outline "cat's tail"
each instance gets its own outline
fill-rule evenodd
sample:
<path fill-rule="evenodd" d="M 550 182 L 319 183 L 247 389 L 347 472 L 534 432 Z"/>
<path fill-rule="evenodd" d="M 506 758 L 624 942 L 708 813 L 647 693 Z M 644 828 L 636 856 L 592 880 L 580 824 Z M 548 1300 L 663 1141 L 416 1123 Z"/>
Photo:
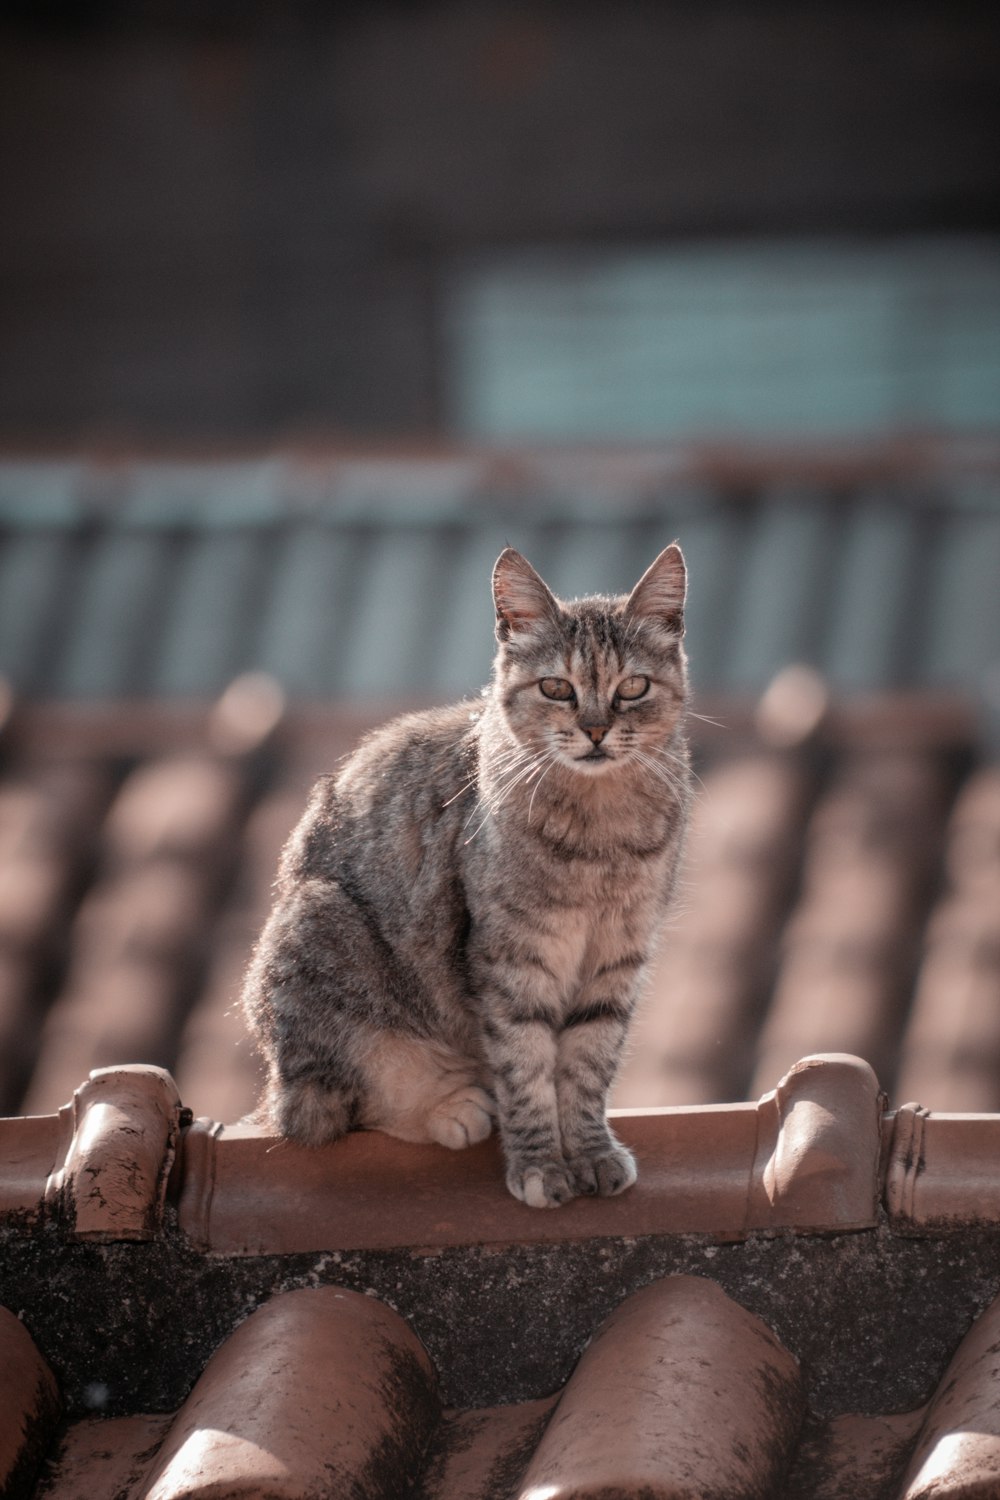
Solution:
<path fill-rule="evenodd" d="M 273 1079 L 257 1107 L 248 1118 L 253 1123 L 273 1130 L 282 1137 L 313 1147 L 334 1141 L 348 1132 L 356 1121 L 357 1102 L 348 1092 L 314 1076 L 307 1076 L 293 1081 Z"/>

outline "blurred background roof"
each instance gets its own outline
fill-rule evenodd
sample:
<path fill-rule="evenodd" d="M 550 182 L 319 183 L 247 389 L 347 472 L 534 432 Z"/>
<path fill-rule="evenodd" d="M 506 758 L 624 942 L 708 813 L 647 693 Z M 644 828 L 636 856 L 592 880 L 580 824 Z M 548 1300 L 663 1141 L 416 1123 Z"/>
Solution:
<path fill-rule="evenodd" d="M 627 591 L 666 542 L 679 536 L 693 577 L 688 626 L 694 680 L 700 692 L 757 694 L 786 662 L 804 662 L 827 676 L 834 690 L 943 689 L 990 703 L 1000 690 L 994 675 L 1000 649 L 1000 444 L 994 457 L 970 463 L 960 450 L 852 456 L 838 466 L 799 454 L 721 466 L 674 450 L 405 454 L 310 458 L 288 454 L 230 462 L 0 462 L 0 670 L 17 693 L 33 698 L 214 697 L 240 672 L 267 671 L 292 699 L 444 698 L 476 691 L 488 677 L 493 643 L 489 574 L 498 552 L 509 543 L 521 549 L 561 595 Z"/>
<path fill-rule="evenodd" d="M 1000 1108 L 1000 825 L 996 790 L 1000 682 L 1000 12 L 981 6 L 597 3 L 348 5 L 83 1 L 7 7 L 0 28 L 0 1080 L 0 1109 L 54 1109 L 92 1066 L 120 1060 L 167 1064 L 196 1110 L 231 1118 L 251 1102 L 255 1073 L 228 1008 L 267 900 L 277 852 L 313 777 L 386 711 L 478 690 L 491 661 L 489 569 L 503 544 L 518 545 L 563 595 L 627 589 L 663 544 L 679 536 L 691 567 L 689 641 L 698 710 L 726 727 L 694 720 L 701 790 L 685 895 L 620 1099 L 648 1104 L 744 1097 L 806 1051 L 840 1047 L 869 1057 L 885 1083 L 937 1108 Z"/>

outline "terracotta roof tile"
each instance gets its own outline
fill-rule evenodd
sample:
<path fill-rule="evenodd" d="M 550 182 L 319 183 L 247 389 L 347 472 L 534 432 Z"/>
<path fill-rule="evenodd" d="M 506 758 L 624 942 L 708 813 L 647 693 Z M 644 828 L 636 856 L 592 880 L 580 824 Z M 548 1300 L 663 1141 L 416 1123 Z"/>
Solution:
<path fill-rule="evenodd" d="M 66 1112 L 66 1127 L 71 1131 L 62 1165 L 50 1172 L 45 1189 L 46 1206 L 55 1211 L 73 1239 L 96 1241 L 144 1240 L 152 1238 L 162 1223 L 167 1182 L 176 1149 L 181 1106 L 171 1077 L 161 1070 L 145 1067 L 97 1070 L 74 1094 L 72 1106 Z"/>
<path fill-rule="evenodd" d="M 933 1497 L 994 1499 L 1000 1463 L 1000 1430 L 996 1418 L 995 1348 L 1000 1301 L 988 1307 L 961 1342 L 930 1403 L 909 1412 L 820 1418 L 808 1411 L 806 1372 L 766 1324 L 708 1278 L 670 1274 L 625 1297 L 599 1325 L 565 1385 L 548 1397 L 503 1407 L 441 1412 L 434 1366 L 404 1320 L 378 1300 L 333 1285 L 273 1295 L 213 1353 L 183 1405 L 174 1414 L 75 1421 L 55 1446 L 56 1387 L 29 1335 L 11 1315 L 0 1310 L 0 1332 L 14 1404 L 3 1408 L 13 1418 L 0 1433 L 0 1481 L 19 1466 L 27 1478 L 47 1447 L 52 1456 L 38 1495 L 63 1500 L 115 1493 L 137 1500 L 286 1497 L 325 1492 L 330 1485 L 385 1500 L 418 1486 L 424 1500 L 576 1500 L 613 1494 L 625 1500 L 732 1500 L 733 1496 L 797 1500 L 929 1500 Z"/>
<path fill-rule="evenodd" d="M 38 1045 L 38 1033 L 45 993 L 59 959 L 77 887 L 91 859 L 98 823 L 110 793 L 111 777 L 105 768 L 77 760 L 43 760 L 21 765 L 15 757 L 0 781 L 0 1108 L 14 1104 L 20 1097 Z"/>
<path fill-rule="evenodd" d="M 797 1364 L 765 1325 L 730 1299 L 712 1282 L 692 1277 L 668 1277 L 627 1298 L 601 1326 L 564 1391 L 523 1478 L 520 1497 L 543 1495 L 555 1500 L 619 1493 L 648 1496 L 653 1500 L 700 1500 L 713 1496 L 766 1494 L 782 1480 L 796 1442 L 806 1400 Z"/>
<path fill-rule="evenodd" d="M 519 1480 L 541 1437 L 559 1396 L 490 1408 L 445 1412 L 437 1433 L 424 1482 L 425 1495 L 433 1500 L 494 1500 L 497 1495 L 516 1495 Z"/>
<path fill-rule="evenodd" d="M 785 758 L 757 753 L 707 768 L 695 808 L 677 914 L 672 918 L 635 1027 L 628 1058 L 616 1091 L 616 1101 L 624 1106 L 705 1102 L 735 1096 L 745 1089 L 745 1055 L 752 1042 L 754 1021 L 769 983 L 779 928 L 797 857 L 796 828 L 808 795 L 805 770 Z"/>
<path fill-rule="evenodd" d="M 973 775 L 959 793 L 949 823 L 944 859 L 949 883 L 927 927 L 924 957 L 916 987 L 911 1016 L 902 1043 L 898 1086 L 905 1097 L 917 1097 L 939 1109 L 994 1109 L 1000 1106 L 1000 770 L 990 766 Z"/>
<path fill-rule="evenodd" d="M 959 1230 L 976 1221 L 1000 1221 L 1000 1188 L 995 1167 L 1000 1149 L 1000 1115 L 932 1113 L 912 1103 L 897 1110 L 891 1124 L 890 1150 L 885 1164 L 886 1204 L 894 1223 L 903 1228 Z"/>
<path fill-rule="evenodd" d="M 188 1123 L 169 1075 L 146 1067 L 98 1072 L 58 1116 L 0 1121 L 0 1250 L 18 1279 L 18 1246 L 56 1266 L 71 1285 L 70 1253 L 89 1253 L 85 1277 L 123 1276 L 134 1289 L 113 1311 L 123 1327 L 85 1371 L 64 1435 L 58 1436 L 59 1384 L 25 1326 L 0 1310 L 0 1484 L 20 1466 L 17 1494 L 29 1495 L 42 1453 L 50 1457 L 37 1500 L 76 1500 L 113 1493 L 135 1500 L 302 1496 L 329 1485 L 387 1500 L 419 1482 L 423 1500 L 555 1500 L 577 1496 L 716 1500 L 766 1495 L 775 1500 L 930 1500 L 931 1495 L 993 1495 L 1000 1454 L 994 1370 L 1000 1299 L 982 1315 L 957 1349 L 953 1333 L 928 1385 L 929 1404 L 908 1411 L 823 1408 L 801 1343 L 813 1309 L 785 1307 L 779 1281 L 794 1269 L 786 1232 L 829 1249 L 836 1297 L 849 1326 L 853 1304 L 843 1274 L 907 1279 L 915 1263 L 906 1248 L 926 1236 L 1000 1225 L 996 1172 L 1000 1116 L 938 1116 L 910 1107 L 882 1118 L 879 1084 L 858 1058 L 807 1059 L 758 1103 L 618 1116 L 617 1127 L 640 1155 L 640 1182 L 621 1198 L 532 1212 L 506 1194 L 496 1153 L 485 1147 L 459 1154 L 362 1133 L 312 1153 L 281 1146 L 251 1130 Z M 432 1362 L 410 1323 L 378 1298 L 337 1281 L 363 1249 L 370 1272 L 396 1247 L 396 1295 L 414 1275 L 429 1293 L 446 1273 L 442 1257 L 465 1245 L 478 1256 L 470 1293 L 491 1264 L 532 1281 L 523 1254 L 532 1246 L 555 1270 L 577 1243 L 607 1248 L 611 1240 L 644 1252 L 626 1283 L 579 1289 L 577 1301 L 590 1337 L 560 1381 L 510 1406 L 441 1410 L 438 1382 L 451 1372 Z M 191 1371 L 183 1404 L 96 1421 L 85 1412 L 106 1402 L 109 1379 L 126 1394 L 130 1318 L 146 1318 L 157 1278 L 202 1260 L 213 1305 L 238 1264 L 264 1268 L 263 1297 L 240 1299 L 218 1326 L 216 1351 Z M 91 1335 L 87 1298 L 59 1292 L 64 1337 L 53 1342 L 50 1318 L 28 1294 L 29 1326 L 40 1326 L 62 1370 Z M 546 1321 L 510 1325 L 523 1350 L 505 1352 L 534 1370 Z M 664 1274 L 683 1247 L 700 1248 L 699 1274 Z M 439 1331 L 450 1310 L 433 1295 L 420 1320 Z M 738 1295 L 732 1289 L 739 1254 L 751 1257 Z M 162 1340 L 193 1342 L 182 1322 Z M 94 1260 L 94 1244 L 116 1250 L 113 1260 Z"/>
<path fill-rule="evenodd" d="M 161 1445 L 172 1420 L 170 1415 L 137 1414 L 133 1416 L 113 1418 L 95 1417 L 76 1421 L 69 1425 L 53 1453 L 40 1483 L 38 1494 L 58 1500 L 100 1500 L 113 1496 L 122 1500 L 136 1500 L 142 1493 L 142 1483 L 148 1471 L 151 1457 Z"/>
<path fill-rule="evenodd" d="M 600 1201 L 578 1198 L 553 1216 L 530 1212 L 503 1191 L 499 1150 L 494 1139 L 459 1155 L 361 1133 L 350 1135 L 331 1151 L 313 1151 L 274 1139 L 256 1126 L 224 1127 L 202 1120 L 187 1134 L 178 1188 L 180 1224 L 194 1242 L 214 1251 L 238 1255 L 321 1250 L 334 1241 L 340 1248 L 568 1240 L 592 1237 L 601 1221 Z M 801 1064 L 759 1105 L 616 1114 L 616 1129 L 640 1162 L 639 1183 L 621 1202 L 616 1223 L 623 1234 L 714 1232 L 737 1237 L 754 1228 L 853 1228 L 875 1222 L 881 1142 L 879 1090 L 871 1070 L 855 1058 Z M 385 1215 L 382 1206 L 405 1182 L 409 1207 L 404 1220 Z"/>
<path fill-rule="evenodd" d="M 1000 1490 L 1000 1411 L 997 1381 L 997 1350 L 1000 1339 L 1000 1304 L 994 1302 L 980 1317 L 960 1345 L 932 1401 L 899 1494 L 901 1500 L 991 1500 Z"/>
<path fill-rule="evenodd" d="M 200 859 L 216 850 L 217 841 L 230 835 L 242 789 L 231 764 L 219 759 L 193 755 L 154 760 L 139 767 L 127 778 L 110 810 L 105 825 L 106 855 L 113 864 L 136 864 L 157 858 Z"/>
<path fill-rule="evenodd" d="M 171 1426 L 144 1488 L 145 1500 L 211 1500 L 222 1492 L 236 1500 L 268 1496 L 270 1500 L 301 1500 L 302 1494 L 385 1492 L 421 1467 L 439 1414 L 433 1366 L 405 1321 L 379 1302 L 349 1291 L 324 1288 L 284 1293 L 254 1312 L 213 1356 Z"/>
<path fill-rule="evenodd" d="M 545 1242 L 591 1238 L 597 1231 L 604 1208 L 599 1200 L 577 1199 L 553 1216 L 530 1211 L 505 1192 L 496 1140 L 461 1153 L 403 1143 L 376 1133 L 354 1133 L 330 1148 L 311 1150 L 276 1140 L 258 1127 L 200 1121 L 185 1131 L 174 1183 L 181 1228 L 195 1244 L 219 1253 L 245 1255 L 414 1244 Z M 872 1071 L 859 1059 L 832 1057 L 804 1061 L 757 1104 L 618 1114 L 616 1127 L 640 1160 L 640 1182 L 616 1207 L 617 1231 L 630 1234 L 709 1232 L 736 1239 L 755 1229 L 847 1230 L 876 1222 L 882 1145 L 881 1096 Z M 173 1163 L 181 1106 L 173 1081 L 159 1068 L 98 1070 L 58 1116 L 6 1120 L 0 1133 L 0 1211 L 56 1218 L 76 1238 L 148 1238 L 161 1222 L 166 1180 Z M 409 1210 L 404 1217 L 387 1216 L 382 1205 L 405 1188 Z"/>
<path fill-rule="evenodd" d="M 61 1410 L 61 1404 L 55 1379 L 27 1330 L 11 1311 L 0 1306 L 0 1494 L 13 1496 L 31 1493 L 31 1480 L 42 1455 L 53 1439 Z"/>
<path fill-rule="evenodd" d="M 201 996 L 187 1016 L 177 1047 L 174 1074 L 183 1098 L 197 1115 L 215 1115 L 226 1121 L 236 1121 L 248 1113 L 259 1094 L 263 1077 L 263 1067 L 248 1037 L 239 1002 L 244 972 L 259 926 L 239 918 L 217 928 L 213 955 Z"/>
<path fill-rule="evenodd" d="M 899 1500 L 898 1481 L 923 1420 L 925 1407 L 912 1412 L 869 1415 L 850 1413 L 824 1420 L 808 1419 L 782 1500 Z"/>
<path fill-rule="evenodd" d="M 785 928 L 782 960 L 771 1005 L 757 1042 L 758 1060 L 754 1087 L 784 1070 L 802 1052 L 804 1039 L 818 1050 L 845 1050 L 868 1058 L 882 1077 L 890 1072 L 912 968 L 911 954 L 940 847 L 940 822 L 946 791 L 943 771 L 911 754 L 867 754 L 848 761 L 815 806 L 806 834 L 801 897 Z"/>
<path fill-rule="evenodd" d="M 163 1056 L 171 1035 L 177 983 L 175 975 L 161 965 L 125 960 L 84 966 L 69 978 L 66 989 L 47 1014 L 41 1038 L 41 1053 L 22 1105 L 28 1113 L 39 1113 L 70 1097 L 82 1069 L 124 1063 L 135 1057 L 154 1058 Z"/>
<path fill-rule="evenodd" d="M 818 1050 L 847 1050 L 867 1057 L 893 1094 L 940 1108 L 1000 1108 L 995 958 L 997 771 L 986 765 L 963 777 L 955 749 L 969 753 L 964 729 L 953 742 L 937 707 L 896 704 L 895 717 L 879 708 L 868 720 L 834 702 L 814 745 L 766 751 L 747 729 L 697 728 L 696 744 L 702 776 L 683 887 L 614 1098 L 619 1106 L 687 1105 L 758 1096 L 797 1057 Z M 86 1070 L 139 1057 L 174 1069 L 199 1112 L 236 1120 L 253 1106 L 257 1085 L 257 1061 L 242 1038 L 237 1004 L 242 969 L 266 912 L 280 844 L 300 812 L 312 779 L 384 712 L 296 712 L 237 754 L 219 748 L 209 708 L 110 715 L 64 709 L 25 720 L 0 771 L 0 808 L 9 807 L 7 842 L 0 837 L 0 1022 L 0 1108 L 40 1111 L 58 1108 Z"/>
<path fill-rule="evenodd" d="M 65 1102 L 82 1069 L 138 1058 L 173 1060 L 183 1012 L 183 994 L 203 960 L 209 926 L 232 858 L 245 788 L 238 768 L 224 759 L 190 755 L 156 758 L 143 763 L 125 777 L 102 825 L 95 879 L 85 894 L 67 934 L 68 958 L 61 991 L 45 1017 L 39 1056 L 21 1107 L 37 1112 Z"/>

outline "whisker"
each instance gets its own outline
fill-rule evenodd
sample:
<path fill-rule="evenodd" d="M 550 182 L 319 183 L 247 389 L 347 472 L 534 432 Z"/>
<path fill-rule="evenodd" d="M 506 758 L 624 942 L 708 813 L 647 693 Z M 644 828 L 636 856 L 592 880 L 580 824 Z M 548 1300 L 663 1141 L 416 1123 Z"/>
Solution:
<path fill-rule="evenodd" d="M 469 788 L 476 784 L 476 778 L 474 777 L 468 781 L 450 798 L 441 804 L 442 809 L 447 808 L 460 798 Z"/>
<path fill-rule="evenodd" d="M 545 750 L 537 751 L 521 747 L 519 755 L 514 756 L 498 777 L 495 786 L 486 794 L 481 794 L 465 824 L 466 829 L 478 812 L 483 811 L 483 817 L 465 843 L 470 843 L 478 834 L 492 815 L 498 811 L 521 783 L 531 780 L 551 753 Z"/>
<path fill-rule="evenodd" d="M 674 793 L 680 796 L 684 795 L 687 790 L 686 783 L 675 773 L 644 750 L 634 750 L 633 754 L 634 758 Z"/>
<path fill-rule="evenodd" d="M 547 754 L 549 759 L 549 763 L 539 778 L 532 791 L 528 806 L 528 824 L 531 820 L 534 800 L 541 782 L 552 766 L 556 763 L 557 758 L 554 751 L 549 751 Z"/>
<path fill-rule="evenodd" d="M 666 747 L 660 746 L 653 749 L 653 753 L 660 757 L 669 764 L 677 766 L 683 774 L 682 779 L 689 777 L 705 790 L 705 784 L 700 776 L 693 770 L 688 759 L 671 752 Z"/>

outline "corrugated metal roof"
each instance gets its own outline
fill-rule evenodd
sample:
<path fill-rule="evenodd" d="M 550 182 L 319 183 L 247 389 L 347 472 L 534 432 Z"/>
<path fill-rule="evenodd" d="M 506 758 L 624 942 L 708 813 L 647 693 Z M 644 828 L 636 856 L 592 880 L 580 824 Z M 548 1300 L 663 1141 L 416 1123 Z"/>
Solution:
<path fill-rule="evenodd" d="M 292 698 L 447 697 L 476 690 L 488 674 L 493 640 L 489 569 L 504 544 L 517 545 L 563 596 L 629 589 L 661 546 L 679 536 L 691 569 L 689 644 L 695 682 L 700 691 L 758 692 L 787 661 L 807 661 L 839 690 L 942 686 L 978 695 L 1000 653 L 1000 478 L 994 475 L 901 473 L 818 479 L 695 473 L 664 454 L 588 463 L 580 454 L 504 463 L 484 455 L 373 457 L 320 463 L 291 456 L 207 463 L 101 464 L 26 462 L 0 464 L 0 672 L 27 698 L 214 697 L 239 672 L 260 668 L 274 675 Z"/>

